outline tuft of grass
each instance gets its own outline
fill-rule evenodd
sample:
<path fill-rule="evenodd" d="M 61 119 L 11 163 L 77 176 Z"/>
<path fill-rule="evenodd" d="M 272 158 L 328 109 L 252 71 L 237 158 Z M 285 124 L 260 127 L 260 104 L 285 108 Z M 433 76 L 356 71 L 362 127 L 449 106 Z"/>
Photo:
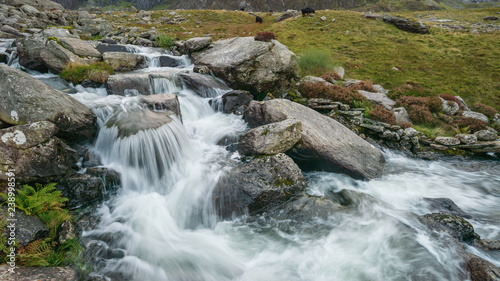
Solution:
<path fill-rule="evenodd" d="M 297 58 L 297 62 L 299 66 L 302 75 L 309 75 L 320 76 L 323 74 L 332 70 L 334 66 L 332 61 L 331 56 L 328 51 L 320 49 L 312 48 L 307 50 L 303 53 Z"/>
<path fill-rule="evenodd" d="M 156 38 L 156 42 L 158 43 L 158 46 L 162 48 L 169 49 L 173 46 L 174 46 L 175 38 L 172 37 L 167 35 L 160 35 Z"/>
<path fill-rule="evenodd" d="M 86 79 L 90 79 L 92 81 L 100 83 L 105 83 L 110 75 L 114 74 L 113 69 L 109 65 L 104 62 L 99 62 L 89 65 L 73 64 L 75 63 L 70 64 L 60 73 L 60 77 L 75 84 L 79 84 Z"/>

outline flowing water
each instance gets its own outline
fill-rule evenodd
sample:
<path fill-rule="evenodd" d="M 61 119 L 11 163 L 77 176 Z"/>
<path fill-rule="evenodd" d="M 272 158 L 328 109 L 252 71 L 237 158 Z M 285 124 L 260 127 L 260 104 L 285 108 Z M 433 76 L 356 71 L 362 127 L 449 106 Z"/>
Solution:
<path fill-rule="evenodd" d="M 143 131 L 128 137 L 119 137 L 116 127 L 107 128 L 104 124 L 117 109 L 132 110 L 141 105 L 137 96 L 109 96 L 104 88 L 94 89 L 76 87 L 73 96 L 93 109 L 97 113 L 100 132 L 93 148 L 102 158 L 105 166 L 116 170 L 122 174 L 122 187 L 118 194 L 99 208 L 100 223 L 95 229 L 84 232 L 83 236 L 101 247 L 118 254 L 95 259 L 96 274 L 112 277 L 116 280 L 212 280 L 216 281 L 229 280 L 315 280 L 469 280 L 456 246 L 443 235 L 431 232 L 418 220 L 418 216 L 433 211 L 423 197 L 448 197 L 473 217 L 469 220 L 482 238 L 500 240 L 500 163 L 494 160 L 474 161 L 443 160 L 432 162 L 412 159 L 395 152 L 383 151 L 387 161 L 383 176 L 379 180 L 359 181 L 344 175 L 323 172 L 305 173 L 309 194 L 323 196 L 346 189 L 356 191 L 352 193 L 355 208 L 336 213 L 325 220 L 318 219 L 302 222 L 279 220 L 262 217 L 256 220 L 237 219 L 223 222 L 216 217 L 212 204 L 211 193 L 219 178 L 238 163 L 239 155 L 218 144 L 223 139 L 234 139 L 248 128 L 239 116 L 223 114 L 217 110 L 220 106 L 210 106 L 208 101 L 225 92 L 217 89 L 207 90 L 203 97 L 181 85 L 174 74 L 171 79 L 151 82 L 151 93 L 175 93 L 180 99 L 182 117 L 155 129 Z M 485 253 L 471 246 L 466 246 L 468 250 L 500 266 L 500 257 Z M 178 71 L 191 71 L 192 67 L 187 64 Z M 162 70 L 153 63 L 149 64 L 156 70 Z M 155 53 L 143 49 L 142 53 Z M 149 61 L 156 61 L 153 55 Z"/>

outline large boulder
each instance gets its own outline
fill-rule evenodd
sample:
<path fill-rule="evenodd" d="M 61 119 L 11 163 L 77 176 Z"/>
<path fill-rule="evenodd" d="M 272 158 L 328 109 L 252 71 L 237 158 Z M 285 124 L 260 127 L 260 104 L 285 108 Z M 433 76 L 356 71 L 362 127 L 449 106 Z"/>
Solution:
<path fill-rule="evenodd" d="M 487 123 L 488 121 L 488 117 L 485 115 L 481 113 L 472 111 L 463 111 L 462 114 L 463 117 L 471 118 L 479 120 Z"/>
<path fill-rule="evenodd" d="M 31 37 L 21 38 L 16 40 L 16 44 L 18 53 L 19 60 L 19 64 L 29 69 L 45 72 L 48 70 L 43 60 L 40 55 L 40 52 L 45 49 L 46 39 L 41 36 L 33 36 Z"/>
<path fill-rule="evenodd" d="M 188 40 L 184 42 L 184 47 L 186 52 L 189 53 L 193 52 L 198 51 L 208 46 L 212 43 L 212 38 L 210 37 L 196 37 Z"/>
<path fill-rule="evenodd" d="M 294 53 L 290 51 L 287 47 L 275 40 L 269 42 L 255 41 L 253 37 L 243 37 L 217 41 L 200 51 L 191 53 L 192 62 L 196 65 L 207 66 L 215 75 L 223 80 L 232 88 L 249 91 L 253 94 L 272 92 L 280 94 L 290 89 L 297 77 L 297 64 L 294 59 Z"/>
<path fill-rule="evenodd" d="M 96 124 L 96 116 L 89 108 L 70 96 L 48 86 L 44 83 L 19 70 L 9 67 L 0 65 L 0 104 L 0 120 L 8 124 L 17 125 L 40 121 L 49 121 L 55 124 L 59 128 L 58 136 L 69 141 L 80 141 L 87 140 L 92 141 L 97 131 Z"/>
<path fill-rule="evenodd" d="M 107 52 L 103 54 L 103 60 L 109 65 L 116 71 L 121 72 L 125 72 L 144 68 L 148 67 L 145 59 L 142 55 L 123 52 Z"/>
<path fill-rule="evenodd" d="M 46 45 L 46 48 L 40 51 L 40 56 L 49 70 L 57 74 L 61 72 L 67 65 L 71 63 L 80 64 L 87 64 L 87 62 L 83 59 L 63 47 L 53 40 L 49 40 Z"/>
<path fill-rule="evenodd" d="M 104 182 L 102 178 L 86 174 L 81 174 L 76 172 L 65 176 L 64 178 L 57 183 L 56 188 L 61 191 L 62 195 L 69 200 L 64 204 L 69 208 L 74 208 L 86 206 L 100 201 L 103 199 L 104 194 L 105 190 L 104 186 Z"/>
<path fill-rule="evenodd" d="M 258 214 L 270 209 L 285 202 L 303 192 L 306 187 L 305 181 L 301 171 L 291 158 L 281 153 L 280 154 L 255 158 L 245 164 L 235 168 L 219 181 L 213 192 L 213 197 L 217 213 L 224 218 L 229 218 L 246 214 Z"/>
<path fill-rule="evenodd" d="M 383 17 L 383 21 L 390 24 L 394 25 L 397 28 L 401 30 L 413 33 L 424 34 L 428 34 L 429 32 L 429 26 L 426 25 L 420 22 L 415 22 L 410 20 L 406 18 L 389 15 L 384 15 Z"/>
<path fill-rule="evenodd" d="M 300 120 L 302 124 L 302 135 L 300 143 L 293 148 L 288 153 L 303 170 L 320 170 L 345 173 L 359 179 L 370 179 L 378 177 L 382 174 L 385 160 L 380 150 L 362 139 L 350 130 L 333 119 L 323 115 L 305 106 L 283 99 L 275 99 L 263 102 L 252 101 L 244 117 L 251 128 L 290 119 Z"/>
<path fill-rule="evenodd" d="M 26 125 L 15 126 L 0 130 L 0 181 L 5 181 L 9 178 L 7 174 L 10 169 L 15 169 L 16 181 L 21 182 L 44 181 L 50 181 L 60 178 L 74 167 L 78 160 L 76 151 L 72 149 L 58 138 L 54 136 L 57 131 L 57 127 L 51 123 L 46 121 L 42 121 Z"/>
<path fill-rule="evenodd" d="M 139 132 L 158 128 L 173 121 L 172 117 L 176 114 L 170 110 L 160 111 L 153 111 L 146 108 L 139 107 L 135 108 L 131 108 L 126 110 L 119 108 L 108 120 L 105 125 L 109 128 L 116 127 L 118 131 L 118 137 L 122 138 L 137 134 Z"/>
<path fill-rule="evenodd" d="M 244 155 L 270 155 L 285 152 L 292 148 L 301 138 L 302 129 L 302 125 L 300 121 L 292 119 L 287 119 L 283 121 L 257 127 L 250 130 L 239 138 L 238 148 L 239 152 Z"/>
<path fill-rule="evenodd" d="M 57 39 L 62 46 L 70 51 L 74 54 L 79 56 L 100 58 L 101 57 L 101 53 L 91 45 L 85 41 L 80 39 L 69 37 L 58 37 Z"/>

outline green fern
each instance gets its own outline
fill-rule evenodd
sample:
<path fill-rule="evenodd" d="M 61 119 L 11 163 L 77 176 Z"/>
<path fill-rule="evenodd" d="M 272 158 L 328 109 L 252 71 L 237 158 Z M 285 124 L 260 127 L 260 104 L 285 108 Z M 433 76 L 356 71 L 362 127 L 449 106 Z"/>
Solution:
<path fill-rule="evenodd" d="M 63 210 L 64 204 L 68 199 L 62 196 L 61 191 L 55 189 L 56 183 L 50 183 L 43 186 L 42 184 L 36 183 L 36 188 L 29 185 L 24 185 L 22 190 L 18 190 L 18 194 L 15 199 L 16 205 L 17 208 L 24 211 L 28 215 L 38 215 L 42 213 L 46 212 L 50 210 Z M 3 194 L 4 199 L 6 199 L 6 194 Z"/>
<path fill-rule="evenodd" d="M 49 238 L 44 240 L 40 239 L 32 242 L 18 251 L 17 256 L 18 264 L 26 266 L 30 266 L 41 267 L 49 266 L 50 264 L 46 258 L 52 253 L 53 249 L 53 243 L 50 238 Z"/>

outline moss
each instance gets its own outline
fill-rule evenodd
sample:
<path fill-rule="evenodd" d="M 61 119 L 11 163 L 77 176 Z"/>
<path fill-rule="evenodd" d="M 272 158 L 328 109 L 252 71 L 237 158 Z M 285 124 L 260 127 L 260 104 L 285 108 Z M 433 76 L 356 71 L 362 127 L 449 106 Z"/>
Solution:
<path fill-rule="evenodd" d="M 293 185 L 293 181 L 292 181 L 289 179 L 283 179 L 279 177 L 274 181 L 274 185 L 278 187 L 283 188 L 285 186 L 289 186 Z"/>
<path fill-rule="evenodd" d="M 87 79 L 89 79 L 92 81 L 100 83 L 105 83 L 110 75 L 114 74 L 113 69 L 109 65 L 104 62 L 99 62 L 89 65 L 70 64 L 60 73 L 60 77 L 75 84 L 78 84 Z"/>
<path fill-rule="evenodd" d="M 48 37 L 47 40 L 51 41 L 55 41 L 58 45 L 62 46 L 62 43 L 55 37 Z"/>

